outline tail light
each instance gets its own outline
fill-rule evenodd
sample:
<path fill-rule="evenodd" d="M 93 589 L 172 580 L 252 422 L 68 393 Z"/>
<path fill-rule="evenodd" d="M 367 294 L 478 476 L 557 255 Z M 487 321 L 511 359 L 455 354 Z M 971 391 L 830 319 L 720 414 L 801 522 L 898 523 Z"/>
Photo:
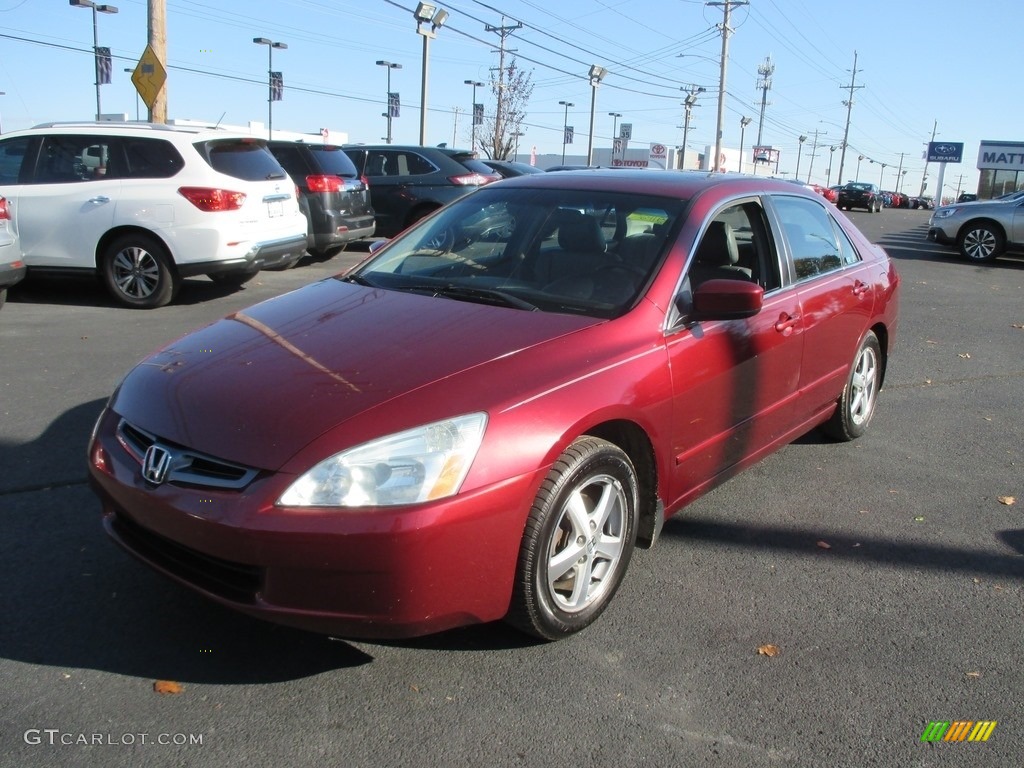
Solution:
<path fill-rule="evenodd" d="M 481 186 L 498 180 L 501 176 L 493 175 L 489 175 L 478 173 L 471 173 L 469 174 L 448 177 L 448 180 L 454 184 L 462 186 Z"/>
<path fill-rule="evenodd" d="M 335 175 L 308 175 L 306 178 L 306 184 L 311 192 L 323 193 L 324 192 L 331 193 L 340 191 L 344 183 L 342 179 Z"/>
<path fill-rule="evenodd" d="M 10 220 L 11 218 L 7 200 L 3 197 L 0 197 L 0 220 Z"/>
<path fill-rule="evenodd" d="M 196 187 L 181 187 L 177 191 L 199 209 L 208 212 L 220 212 L 237 210 L 241 208 L 246 198 L 246 193 L 216 188 Z"/>

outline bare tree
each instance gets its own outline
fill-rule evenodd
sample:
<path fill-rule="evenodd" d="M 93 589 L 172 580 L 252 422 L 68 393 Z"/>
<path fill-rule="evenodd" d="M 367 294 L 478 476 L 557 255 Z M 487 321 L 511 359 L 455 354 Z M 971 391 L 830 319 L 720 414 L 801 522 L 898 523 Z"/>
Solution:
<path fill-rule="evenodd" d="M 481 128 L 478 132 L 482 149 L 489 159 L 512 159 L 526 114 L 525 109 L 533 90 L 532 75 L 520 67 L 514 56 L 509 65 L 498 70 L 498 76 L 491 84 L 497 107 L 492 114 L 484 116 Z"/>

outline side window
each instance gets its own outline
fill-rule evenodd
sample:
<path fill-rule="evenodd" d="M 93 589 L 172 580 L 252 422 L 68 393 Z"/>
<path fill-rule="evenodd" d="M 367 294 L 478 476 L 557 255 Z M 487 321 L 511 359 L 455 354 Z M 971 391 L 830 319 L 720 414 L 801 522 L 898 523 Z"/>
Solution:
<path fill-rule="evenodd" d="M 370 151 L 367 155 L 364 174 L 369 177 L 381 177 L 398 175 L 398 170 L 396 158 L 394 152 L 374 151 Z"/>
<path fill-rule="evenodd" d="M 92 136 L 53 135 L 44 137 L 34 180 L 35 183 L 70 183 L 96 180 L 106 178 L 111 152 L 109 140 L 104 137 Z"/>
<path fill-rule="evenodd" d="M 779 195 L 772 198 L 790 248 L 796 280 L 800 282 L 840 269 L 843 265 L 842 255 L 831 218 L 822 205 L 814 201 L 796 197 Z"/>
<path fill-rule="evenodd" d="M 32 137 L 21 137 L 7 140 L 0 141 L 0 184 L 9 185 L 17 184 L 21 175 L 23 162 L 28 150 Z"/>
<path fill-rule="evenodd" d="M 401 175 L 424 175 L 436 172 L 436 167 L 425 158 L 418 154 L 412 153 L 403 153 L 399 159 L 399 166 Z"/>
<path fill-rule="evenodd" d="M 751 201 L 730 206 L 718 212 L 708 224 L 696 248 L 689 270 L 691 288 L 695 290 L 702 283 L 711 279 L 731 279 L 759 283 L 767 292 L 778 288 L 781 284 L 776 259 L 769 244 L 768 231 L 764 211 L 758 203 Z"/>
<path fill-rule="evenodd" d="M 172 144 L 163 140 L 147 138 L 123 138 L 122 142 L 126 166 L 122 175 L 126 178 L 170 178 L 179 172 L 184 166 L 184 160 Z"/>

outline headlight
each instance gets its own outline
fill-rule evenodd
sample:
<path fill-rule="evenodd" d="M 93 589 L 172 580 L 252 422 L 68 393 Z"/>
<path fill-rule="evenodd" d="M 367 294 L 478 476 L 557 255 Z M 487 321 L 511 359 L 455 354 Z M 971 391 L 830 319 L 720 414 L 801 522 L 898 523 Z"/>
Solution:
<path fill-rule="evenodd" d="M 344 451 L 324 460 L 297 479 L 278 500 L 278 505 L 296 507 L 319 506 L 353 507 L 409 504 L 448 497 L 458 492 L 480 447 L 487 421 L 486 413 L 474 413 L 436 422 L 385 437 Z"/>
<path fill-rule="evenodd" d="M 938 219 L 950 217 L 959 210 L 956 208 L 943 208 L 935 211 L 932 218 Z"/>

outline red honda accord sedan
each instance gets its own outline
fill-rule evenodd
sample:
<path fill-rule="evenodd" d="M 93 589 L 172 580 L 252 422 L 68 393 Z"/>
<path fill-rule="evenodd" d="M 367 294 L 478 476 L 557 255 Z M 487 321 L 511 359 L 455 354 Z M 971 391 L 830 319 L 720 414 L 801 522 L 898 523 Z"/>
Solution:
<path fill-rule="evenodd" d="M 272 621 L 346 637 L 408 637 L 501 618 L 544 640 L 568 636 L 592 623 L 614 598 L 636 548 L 653 546 L 666 518 L 740 470 L 819 425 L 840 441 L 860 437 L 872 419 L 897 330 L 899 278 L 889 258 L 822 197 L 783 181 L 718 174 L 597 171 L 526 176 L 494 183 L 438 211 L 391 241 L 356 269 L 240 311 L 165 346 L 127 374 L 98 420 L 88 452 L 92 485 L 102 501 L 103 525 L 116 542 L 149 566 L 227 606 Z"/>

